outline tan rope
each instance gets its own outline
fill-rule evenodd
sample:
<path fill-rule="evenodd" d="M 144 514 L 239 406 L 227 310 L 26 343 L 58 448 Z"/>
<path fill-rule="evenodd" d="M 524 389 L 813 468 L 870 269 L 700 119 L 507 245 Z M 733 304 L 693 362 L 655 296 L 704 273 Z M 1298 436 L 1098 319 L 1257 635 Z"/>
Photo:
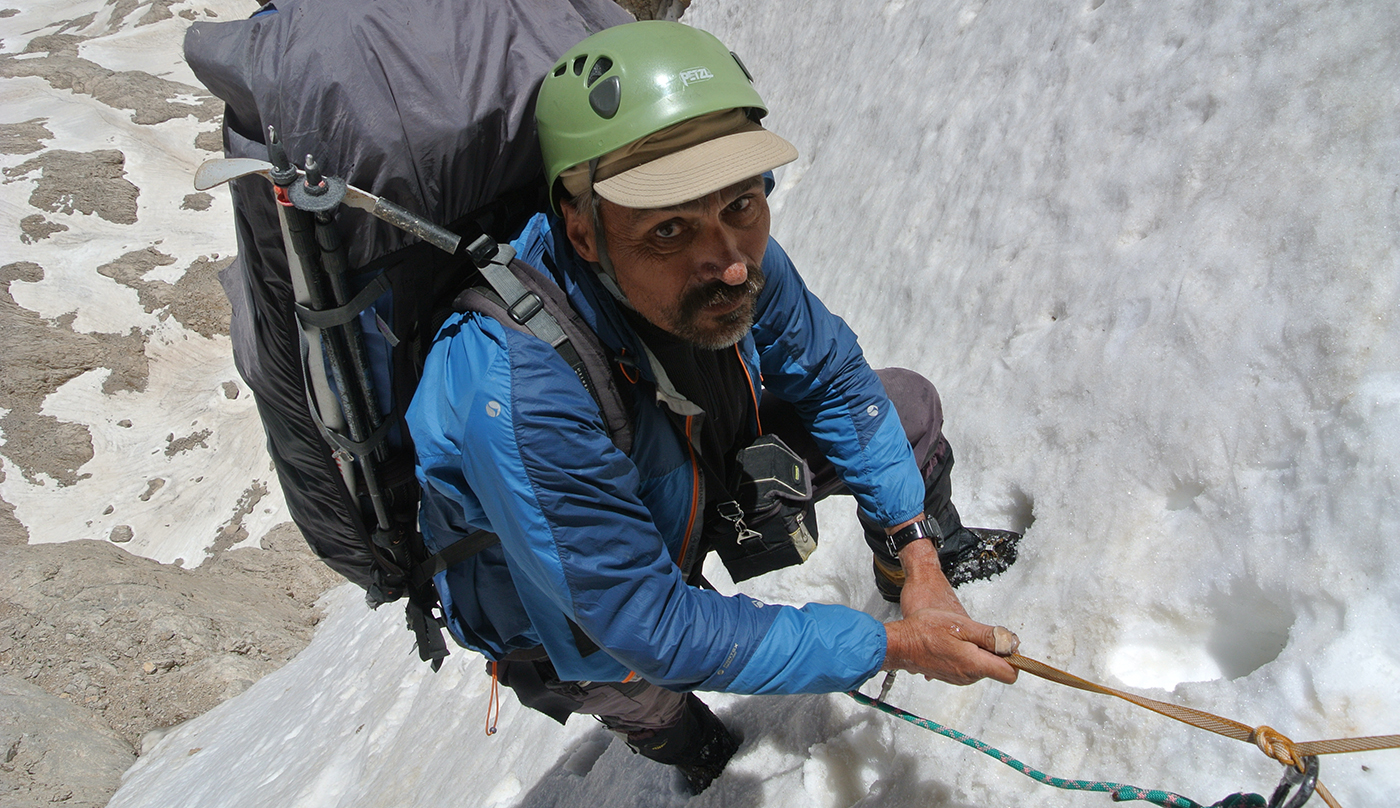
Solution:
<path fill-rule="evenodd" d="M 1400 748 L 1400 735 L 1392 735 L 1312 741 L 1297 744 L 1269 726 L 1250 727 L 1245 724 L 1200 710 L 1150 699 L 1110 688 L 1081 678 L 1017 653 L 1005 657 L 1007 662 L 1018 669 L 1053 682 L 1086 691 L 1113 696 L 1190 725 L 1227 737 L 1254 744 L 1267 755 L 1283 764 L 1303 770 L 1303 758 L 1313 755 Z M 1316 790 L 1332 808 L 1341 808 L 1319 780 Z"/>

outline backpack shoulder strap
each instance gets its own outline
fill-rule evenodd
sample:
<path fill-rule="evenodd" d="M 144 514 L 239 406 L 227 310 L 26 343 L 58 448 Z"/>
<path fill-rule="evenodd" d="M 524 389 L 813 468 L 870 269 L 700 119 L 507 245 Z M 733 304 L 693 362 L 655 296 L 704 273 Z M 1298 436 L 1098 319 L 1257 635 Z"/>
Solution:
<path fill-rule="evenodd" d="M 484 282 L 469 287 L 454 299 L 453 308 L 459 312 L 473 312 L 488 316 L 517 331 L 529 333 L 550 344 L 570 365 L 599 407 L 612 442 L 624 453 L 630 453 L 633 439 L 633 423 L 611 369 L 607 350 L 570 304 L 559 286 L 538 270 L 517 259 L 512 248 L 502 245 L 498 253 L 479 268 Z M 414 568 L 410 576 L 416 586 L 426 585 L 436 574 L 498 543 L 498 537 L 488 531 L 475 531 L 426 559 Z"/>
<path fill-rule="evenodd" d="M 573 369 L 586 389 L 598 404 L 610 437 L 619 450 L 630 454 L 633 437 L 633 424 L 611 368 L 609 352 L 570 304 L 558 284 L 538 270 L 515 258 L 513 249 L 502 246 L 501 252 L 480 270 L 486 283 L 468 288 L 454 300 L 453 308 L 460 312 L 476 312 L 496 319 L 508 327 L 537 337 L 553 346 Z"/>

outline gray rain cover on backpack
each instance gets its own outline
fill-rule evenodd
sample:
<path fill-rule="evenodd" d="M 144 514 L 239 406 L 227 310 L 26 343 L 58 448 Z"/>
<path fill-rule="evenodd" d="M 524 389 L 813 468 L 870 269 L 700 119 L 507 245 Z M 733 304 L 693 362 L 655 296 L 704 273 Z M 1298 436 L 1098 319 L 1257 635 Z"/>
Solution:
<path fill-rule="evenodd" d="M 247 20 L 193 23 L 185 39 L 185 56 L 198 79 L 226 104 L 223 133 L 226 156 L 267 159 L 266 128 L 274 125 L 294 164 L 301 165 L 313 153 L 324 171 L 444 226 L 512 192 L 544 182 L 533 120 L 534 95 L 544 74 L 567 49 L 593 32 L 633 19 L 609 0 L 278 0 Z M 233 308 L 232 339 L 238 370 L 253 391 L 291 515 L 314 550 L 334 569 L 364 587 L 370 583 L 373 563 L 362 518 L 309 411 L 304 385 L 300 338 L 281 232 L 270 183 L 258 175 L 232 182 L 239 258 L 220 276 Z M 352 267 L 367 267 L 417 240 L 362 211 L 342 208 L 337 221 Z M 419 307 L 447 304 L 455 290 L 438 289 L 429 277 L 399 297 L 420 295 Z M 403 390 L 392 390 L 390 407 L 402 416 Z M 400 485 L 411 484 L 411 468 L 397 470 Z M 392 325 L 401 339 L 416 321 Z"/>

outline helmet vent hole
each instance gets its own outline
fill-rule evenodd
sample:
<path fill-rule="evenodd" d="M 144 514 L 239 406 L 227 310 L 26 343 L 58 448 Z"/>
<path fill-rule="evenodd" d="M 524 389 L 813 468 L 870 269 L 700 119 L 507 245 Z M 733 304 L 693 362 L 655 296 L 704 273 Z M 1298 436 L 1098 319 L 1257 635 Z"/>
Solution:
<path fill-rule="evenodd" d="M 605 56 L 600 56 L 594 63 L 589 73 L 586 86 L 590 87 L 602 77 L 613 65 L 612 60 Z"/>
<path fill-rule="evenodd" d="M 572 67 L 574 75 L 578 76 L 582 75 L 584 66 L 587 59 L 587 55 L 580 55 L 574 59 Z"/>
<path fill-rule="evenodd" d="M 745 76 L 751 84 L 755 82 L 752 75 L 737 54 L 731 51 L 730 54 L 738 65 Z"/>
<path fill-rule="evenodd" d="M 560 77 L 564 75 L 567 71 L 568 67 L 567 63 L 560 63 L 553 72 L 553 77 Z"/>

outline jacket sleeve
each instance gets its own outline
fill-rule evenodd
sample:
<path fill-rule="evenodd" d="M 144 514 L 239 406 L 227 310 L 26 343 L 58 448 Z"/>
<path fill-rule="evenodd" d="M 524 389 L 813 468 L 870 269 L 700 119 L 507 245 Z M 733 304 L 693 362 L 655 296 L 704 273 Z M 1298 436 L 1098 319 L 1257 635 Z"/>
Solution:
<path fill-rule="evenodd" d="M 758 301 L 754 331 L 766 391 L 794 404 L 815 438 L 865 512 L 883 526 L 895 525 L 916 517 L 923 510 L 924 486 L 901 422 L 876 373 L 869 367 L 853 331 L 807 288 L 783 249 L 770 237 L 763 263 L 766 285 Z"/>
<path fill-rule="evenodd" d="M 754 693 L 824 692 L 854 688 L 880 668 L 885 648 L 884 626 L 867 615 L 844 607 L 812 606 L 803 609 L 765 604 L 742 595 L 731 597 L 686 586 L 639 495 L 637 469 L 608 439 L 595 403 L 557 352 L 536 338 L 504 328 L 492 319 L 473 316 L 449 325 L 456 332 L 434 346 L 427 367 L 408 419 L 418 451 L 425 498 L 469 502 L 500 539 L 515 589 L 562 679 L 601 679 L 597 658 L 580 656 L 567 621 L 572 621 L 615 662 L 617 680 L 630 670 L 663 687 Z"/>

